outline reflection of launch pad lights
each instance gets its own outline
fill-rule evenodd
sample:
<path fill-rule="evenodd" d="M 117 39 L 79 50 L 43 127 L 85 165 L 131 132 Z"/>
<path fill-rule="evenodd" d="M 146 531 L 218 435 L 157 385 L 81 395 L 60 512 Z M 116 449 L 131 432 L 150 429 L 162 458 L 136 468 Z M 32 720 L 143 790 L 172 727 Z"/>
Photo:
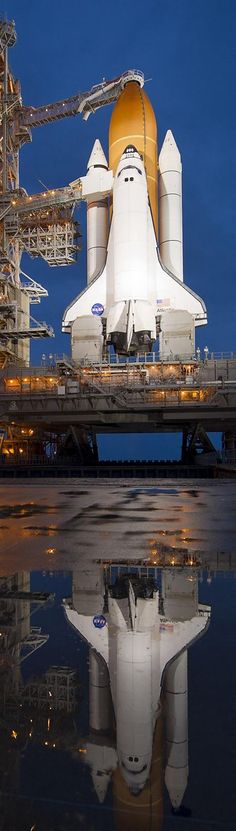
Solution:
<path fill-rule="evenodd" d="M 195 556 L 189 556 L 188 554 L 178 551 L 173 555 L 166 553 L 161 553 L 155 550 L 151 550 L 151 556 L 145 561 L 143 561 L 143 564 L 147 563 L 148 565 L 151 564 L 156 565 L 162 568 L 165 566 L 168 567 L 170 566 L 179 568 L 182 564 L 185 567 L 199 567 L 201 563 L 199 558 Z"/>

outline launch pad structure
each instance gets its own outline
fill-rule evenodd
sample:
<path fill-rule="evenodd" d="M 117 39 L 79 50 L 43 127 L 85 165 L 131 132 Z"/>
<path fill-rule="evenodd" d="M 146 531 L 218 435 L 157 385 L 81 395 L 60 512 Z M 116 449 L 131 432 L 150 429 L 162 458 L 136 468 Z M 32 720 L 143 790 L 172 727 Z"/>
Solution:
<path fill-rule="evenodd" d="M 31 307 L 48 295 L 47 290 L 21 269 L 22 252 L 27 252 L 32 258 L 41 257 L 52 267 L 75 264 L 80 247 L 80 229 L 75 217 L 76 206 L 83 200 L 87 201 L 92 231 L 96 230 L 96 246 L 106 252 L 95 223 L 98 204 L 104 217 L 113 179 L 112 172 L 102 164 L 99 142 L 95 142 L 87 175 L 61 188 L 29 195 L 19 182 L 19 156 L 21 147 L 32 139 L 32 130 L 63 118 L 81 114 L 85 120 L 100 107 L 120 101 L 127 88 L 143 89 L 144 75 L 137 70 L 129 70 L 111 81 L 103 81 L 87 92 L 37 108 L 23 105 L 19 81 L 15 79 L 9 66 L 8 52 L 16 43 L 15 21 L 0 20 L 0 470 L 21 465 L 75 462 L 81 465 L 98 465 L 97 437 L 99 433 L 114 433 L 183 432 L 182 462 L 216 460 L 215 450 L 206 432 L 223 432 L 226 460 L 236 462 L 236 360 L 232 355 L 210 356 L 207 349 L 202 357 L 199 350 L 181 354 L 149 353 L 146 333 L 133 341 L 144 345 L 144 351 L 125 356 L 123 348 L 115 354 L 105 347 L 98 361 L 81 355 L 86 339 L 96 347 L 103 339 L 89 332 L 107 327 L 108 341 L 130 345 L 132 340 L 132 319 L 154 320 L 152 304 L 142 299 L 121 301 L 118 295 L 103 321 L 99 316 L 103 307 L 93 295 L 95 281 L 92 276 L 93 251 L 91 238 L 88 242 L 88 287 L 82 294 L 92 298 L 89 325 L 86 333 L 86 302 L 81 295 L 67 309 L 64 316 L 64 330 L 71 331 L 72 345 L 72 358 L 51 358 L 48 367 L 44 358 L 41 367 L 30 366 L 30 339 L 54 337 L 50 324 L 38 322 L 31 314 Z M 173 283 L 176 297 L 185 298 L 190 305 L 198 325 L 206 321 L 204 302 L 183 284 L 182 272 L 174 275 L 165 259 L 165 241 L 162 234 L 160 245 L 162 259 L 157 266 L 161 282 L 164 270 L 168 288 Z M 128 146 L 121 160 L 129 156 L 129 167 L 136 171 L 135 176 L 123 177 L 123 169 L 114 158 L 118 173 L 113 198 L 113 217 L 121 181 L 141 184 L 143 161 L 135 147 Z M 91 189 L 97 181 L 103 182 L 99 203 L 93 203 Z M 177 246 L 174 250 L 181 269 L 181 228 Z M 73 321 L 73 309 L 77 310 L 82 302 L 82 310 L 74 314 L 85 315 Z M 120 336 L 119 327 L 124 325 L 124 315 L 127 319 L 125 335 Z M 165 297 L 159 300 L 159 311 L 170 301 Z M 152 169 L 146 166 L 147 180 L 152 181 Z M 166 176 L 164 172 L 161 191 L 163 201 Z M 82 328 L 78 336 L 77 320 Z M 189 343 L 193 343 L 190 328 Z"/>
<path fill-rule="evenodd" d="M 98 464 L 97 436 L 102 433 L 139 433 L 141 443 L 143 433 L 166 432 L 183 432 L 182 461 L 188 464 L 207 464 L 217 461 L 215 450 L 207 432 L 223 432 L 225 436 L 225 460 L 235 462 L 234 434 L 236 417 L 236 358 L 210 358 L 206 360 L 180 361 L 171 363 L 158 361 L 155 354 L 138 357 L 132 362 L 97 365 L 74 366 L 68 359 L 58 359 L 56 366 L 23 368 L 10 367 L 0 374 L 0 405 L 2 474 L 7 475 L 7 471 L 14 467 L 44 466 L 49 469 L 50 465 L 70 468 Z"/>
<path fill-rule="evenodd" d="M 22 146 L 32 140 L 32 129 L 64 118 L 81 114 L 85 120 L 100 107 L 116 101 L 126 77 L 133 78 L 136 73 L 131 71 L 109 82 L 102 82 L 87 92 L 78 94 L 58 102 L 37 107 L 23 105 L 19 80 L 15 80 L 9 67 L 8 52 L 16 43 L 15 21 L 0 20 L 0 165 L 1 169 L 0 188 L 0 226 L 1 230 L 0 251 L 0 365 L 3 369 L 10 363 L 28 367 L 30 358 L 29 345 L 31 338 L 53 337 L 53 331 L 50 325 L 36 321 L 30 311 L 31 305 L 40 303 L 41 298 L 48 296 L 48 292 L 21 269 L 22 252 L 27 252 L 32 258 L 41 257 L 52 267 L 74 264 L 80 248 L 79 244 L 80 228 L 73 216 L 76 205 L 82 197 L 80 181 L 77 188 L 67 187 L 29 195 L 19 184 L 19 156 Z M 139 72 L 136 76 L 142 79 Z"/>

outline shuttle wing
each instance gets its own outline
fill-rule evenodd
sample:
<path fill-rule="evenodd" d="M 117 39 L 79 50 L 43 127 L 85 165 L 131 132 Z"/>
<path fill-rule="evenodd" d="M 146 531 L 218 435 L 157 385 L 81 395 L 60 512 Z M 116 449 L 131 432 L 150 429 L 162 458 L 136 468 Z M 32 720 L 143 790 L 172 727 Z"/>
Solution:
<path fill-rule="evenodd" d="M 199 609 L 199 614 L 191 619 L 181 622 L 175 622 L 164 620 L 161 621 L 160 644 L 160 657 L 161 675 L 168 663 L 179 655 L 184 649 L 192 644 L 203 632 L 209 624 L 210 614 L 210 607 L 206 606 L 201 606 Z"/>
<path fill-rule="evenodd" d="M 77 631 L 101 656 L 108 664 L 108 629 L 106 624 L 103 628 L 96 628 L 93 617 L 79 614 L 65 603 L 64 606 L 64 610 L 68 621 Z"/>
<path fill-rule="evenodd" d="M 106 266 L 101 274 L 96 277 L 89 286 L 86 286 L 85 288 L 66 309 L 63 318 L 62 327 L 63 331 L 68 331 L 68 330 L 77 317 L 87 316 L 92 314 L 91 310 L 94 305 L 98 303 L 105 308 L 106 302 Z"/>
<path fill-rule="evenodd" d="M 183 310 L 187 311 L 194 316 L 196 325 L 206 324 L 207 320 L 207 315 L 205 303 L 201 298 L 180 279 L 173 274 L 165 267 L 161 261 L 159 251 L 157 247 L 155 234 L 150 209 L 148 215 L 148 249 L 149 263 L 148 272 L 150 276 L 151 283 L 150 288 L 150 294 L 157 303 L 157 312 L 161 313 L 163 310 L 170 309 Z"/>

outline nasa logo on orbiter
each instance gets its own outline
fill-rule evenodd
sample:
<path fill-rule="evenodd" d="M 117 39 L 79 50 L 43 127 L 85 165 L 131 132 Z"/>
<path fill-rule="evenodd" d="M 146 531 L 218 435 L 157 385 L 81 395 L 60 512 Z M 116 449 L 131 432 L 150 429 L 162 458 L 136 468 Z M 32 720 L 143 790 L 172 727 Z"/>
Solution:
<path fill-rule="evenodd" d="M 93 625 L 96 627 L 94 628 L 102 629 L 106 624 L 106 619 L 103 614 L 98 614 L 93 617 Z"/>
<path fill-rule="evenodd" d="M 91 308 L 91 310 L 92 314 L 96 316 L 100 316 L 103 314 L 104 310 L 104 306 L 100 303 L 95 303 Z"/>

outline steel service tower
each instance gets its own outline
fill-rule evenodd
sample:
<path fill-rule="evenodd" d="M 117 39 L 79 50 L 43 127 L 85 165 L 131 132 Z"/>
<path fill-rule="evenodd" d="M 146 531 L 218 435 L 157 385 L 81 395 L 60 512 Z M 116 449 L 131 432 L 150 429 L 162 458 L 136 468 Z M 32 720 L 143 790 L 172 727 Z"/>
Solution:
<path fill-rule="evenodd" d="M 193 355 L 195 348 L 195 327 L 207 323 L 206 309 L 203 300 L 184 283 L 183 274 L 182 193 L 182 167 L 180 154 L 172 133 L 168 130 L 158 159 L 156 118 L 148 97 L 143 88 L 143 74 L 134 71 L 132 81 L 129 74 L 123 77 L 122 88 L 112 113 L 109 131 L 109 166 L 99 140 L 95 141 L 88 163 L 87 174 L 69 185 L 77 190 L 81 188 L 81 198 L 87 201 L 87 287 L 66 309 L 63 320 L 63 331 L 71 333 L 72 357 L 79 362 L 83 359 L 100 362 L 104 356 L 107 346 L 111 344 L 117 353 L 130 354 L 150 352 L 158 336 L 160 357 L 164 359 Z"/>

